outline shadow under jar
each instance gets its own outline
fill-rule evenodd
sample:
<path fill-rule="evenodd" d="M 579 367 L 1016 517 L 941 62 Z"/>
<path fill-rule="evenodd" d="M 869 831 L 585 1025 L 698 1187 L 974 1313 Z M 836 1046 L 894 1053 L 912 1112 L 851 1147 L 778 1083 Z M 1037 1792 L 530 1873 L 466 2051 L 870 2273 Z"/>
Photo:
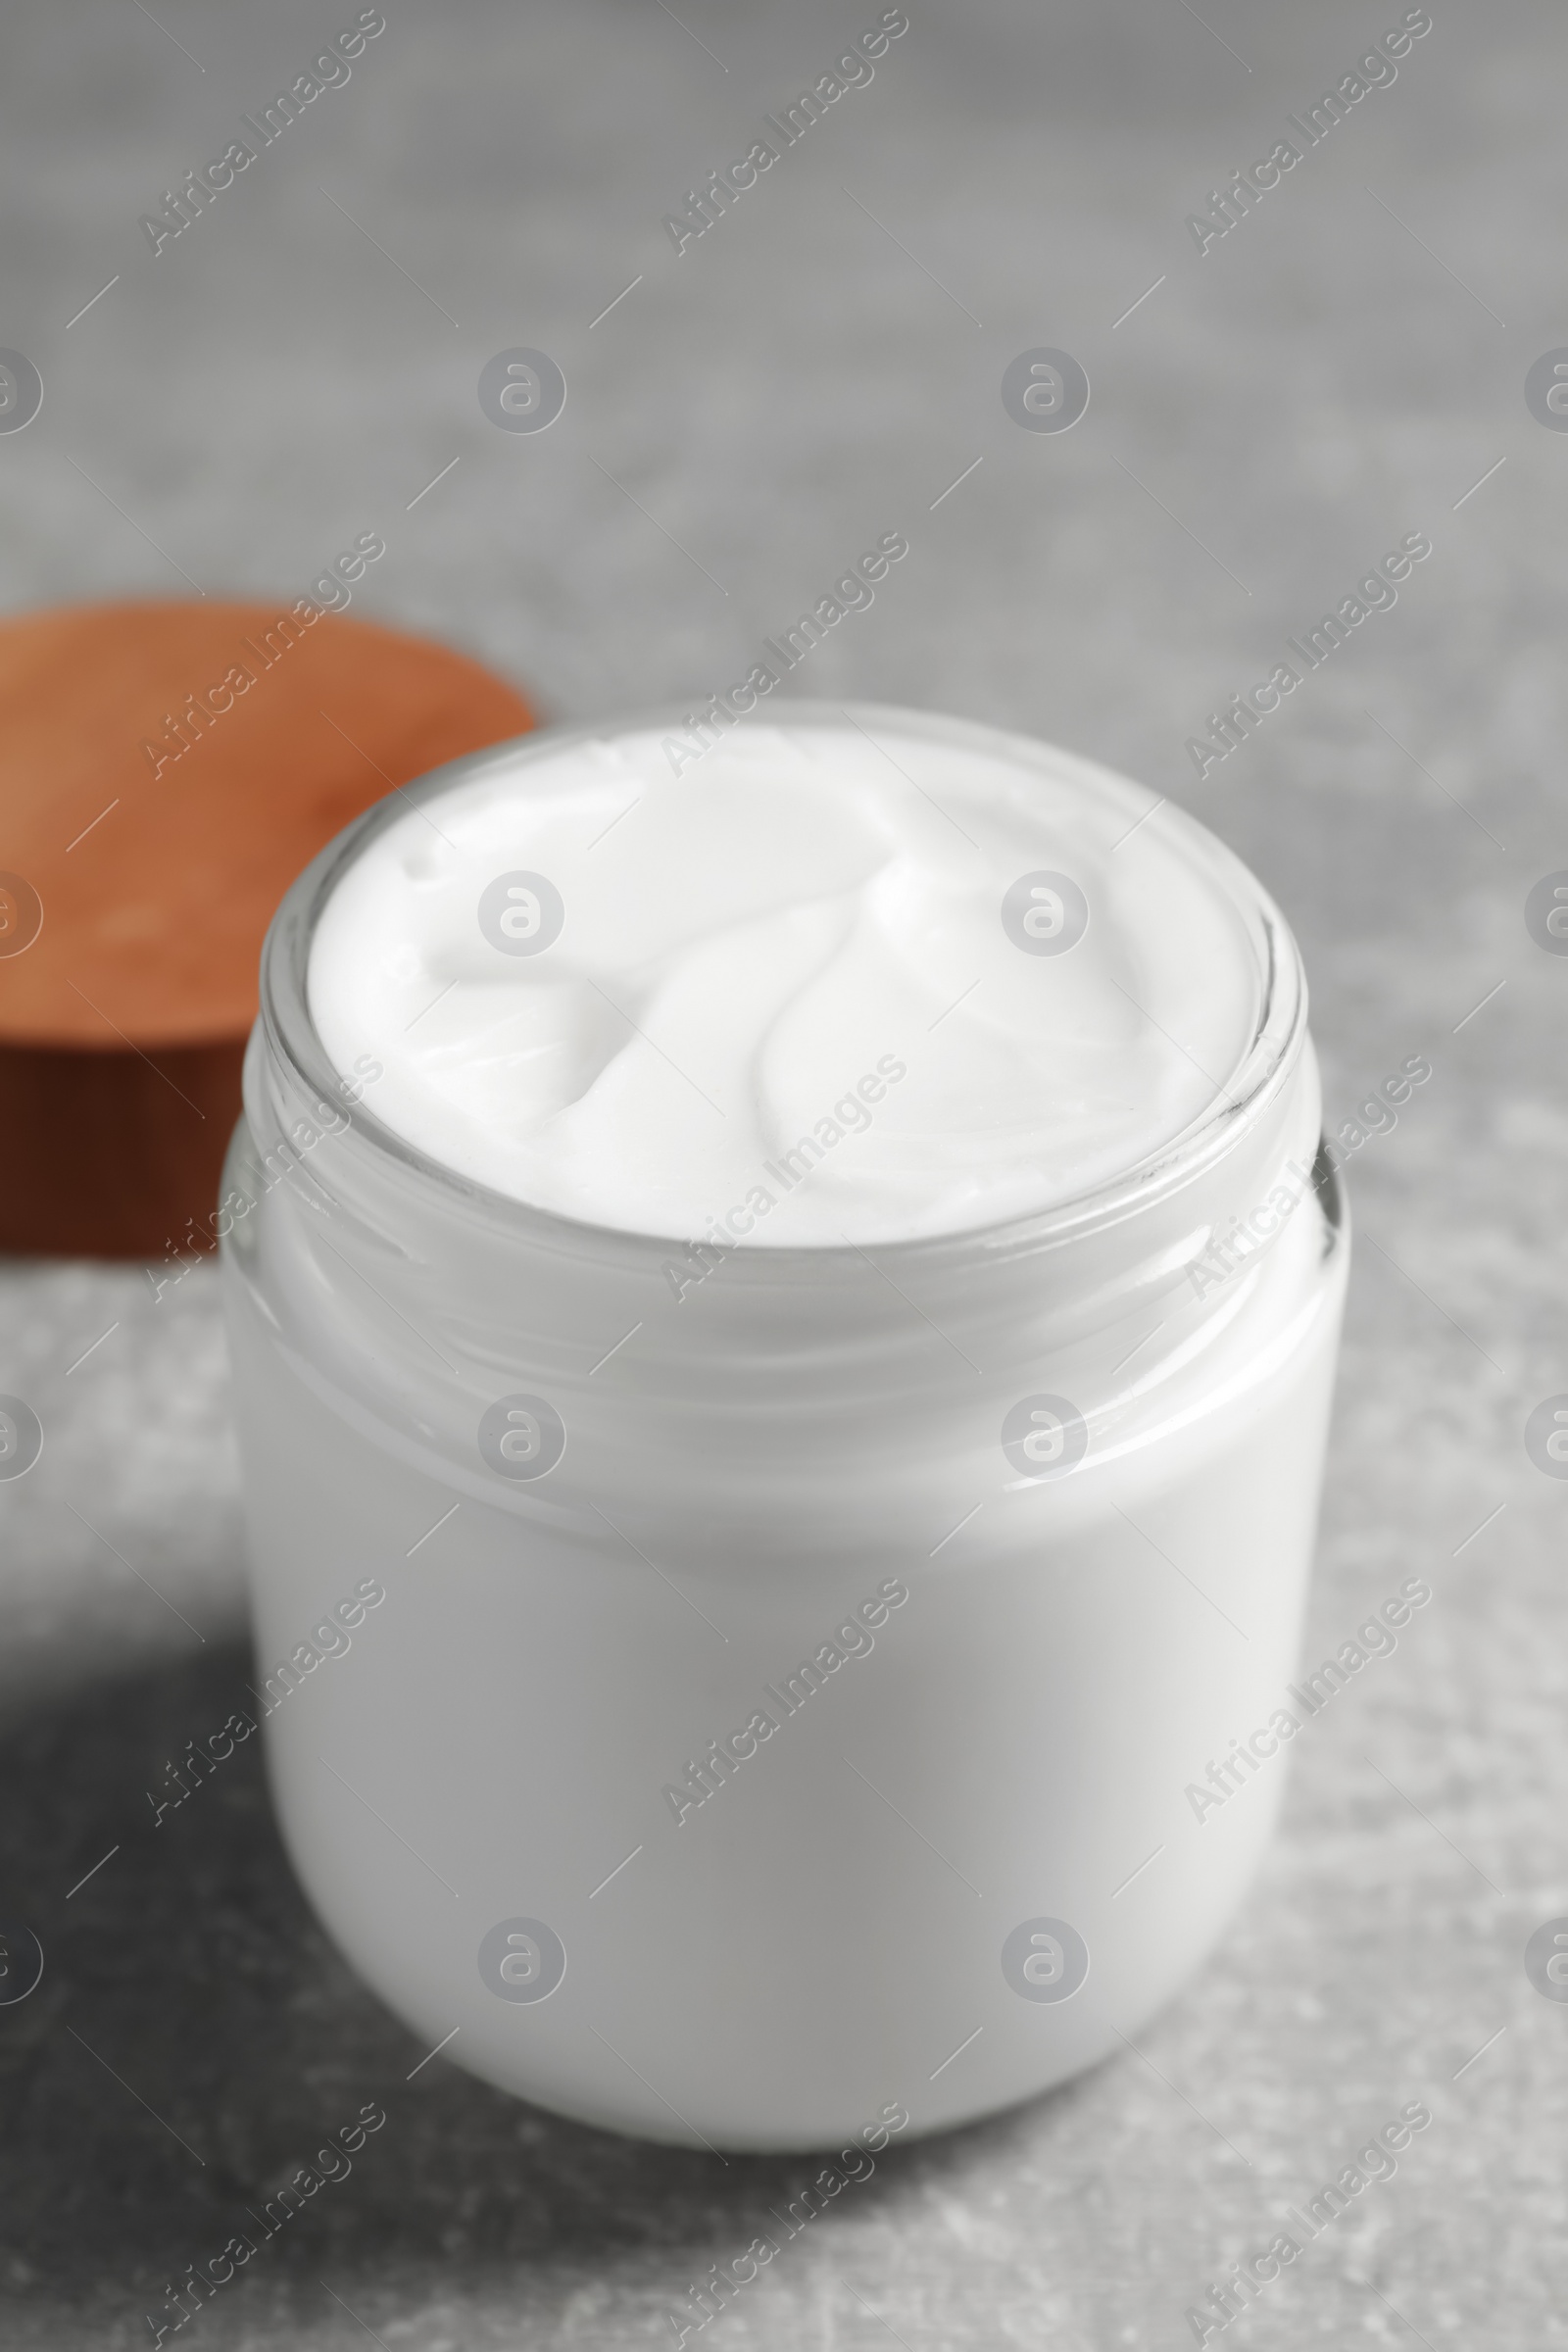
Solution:
<path fill-rule="evenodd" d="M 1040 2092 L 1121 2047 L 1223 1933 L 1266 1844 L 1285 1782 L 1283 1690 L 1297 1662 L 1348 1256 L 1335 1177 L 1317 1156 L 1321 1102 L 1298 950 L 1276 909 L 1231 853 L 1174 810 L 1159 815 L 1233 903 L 1259 1007 L 1250 1043 L 1206 1110 L 1151 1156 L 1042 1211 L 918 1239 L 729 1249 L 696 1279 L 684 1244 L 534 1206 L 459 1173 L 377 1119 L 374 1070 L 344 1075 L 310 1016 L 311 944 L 332 891 L 408 806 L 400 797 L 360 819 L 299 878 L 273 922 L 220 1215 L 270 1781 L 292 1861 L 330 1934 L 425 2048 L 564 2115 L 656 2139 L 750 2150 L 825 2147 L 901 2113 L 929 2132 Z M 863 708 L 862 725 L 1028 763 L 1060 757 L 985 727 Z M 419 805 L 596 738 L 581 728 L 476 755 L 413 788 Z M 1096 784 L 1130 824 L 1152 796 L 1106 776 Z M 788 706 L 789 728 L 841 723 L 839 707 Z"/>

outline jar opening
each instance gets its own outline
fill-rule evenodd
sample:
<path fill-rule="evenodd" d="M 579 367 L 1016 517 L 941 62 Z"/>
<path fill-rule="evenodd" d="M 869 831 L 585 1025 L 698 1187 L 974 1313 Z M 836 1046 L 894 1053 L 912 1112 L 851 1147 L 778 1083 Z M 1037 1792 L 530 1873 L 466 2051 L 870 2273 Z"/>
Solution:
<path fill-rule="evenodd" d="M 372 843 L 409 813 L 476 779 L 519 769 L 570 748 L 639 731 L 679 727 L 687 714 L 667 707 L 612 722 L 549 729 L 458 760 L 388 796 L 340 835 L 294 883 L 275 917 L 263 952 L 260 1025 L 275 1069 L 291 1094 L 345 1107 L 351 1124 L 335 1138 L 339 1152 L 365 1155 L 430 1202 L 494 1230 L 498 1237 L 573 1255 L 586 1251 L 638 1262 L 687 1247 L 686 1235 L 629 1229 L 522 1200 L 459 1171 L 395 1131 L 341 1075 L 312 1019 L 308 982 L 316 929 L 336 888 Z M 1173 1193 L 1221 1159 L 1289 1080 L 1303 1046 L 1307 1003 L 1298 953 L 1283 917 L 1241 860 L 1187 813 L 1120 779 L 1109 779 L 1126 799 L 1136 823 L 1178 825 L 1185 855 L 1200 861 L 1234 907 L 1255 964 L 1257 1017 L 1244 1054 L 1204 1110 L 1159 1148 L 1079 1193 L 1043 1207 L 950 1231 L 871 1241 L 879 1262 L 939 1269 L 954 1260 L 1034 1253 L 1102 1231 Z M 766 714 L 791 728 L 889 728 L 1029 766 L 1047 748 L 986 725 L 879 706 L 799 701 Z M 862 1247 L 846 1239 L 728 1249 L 729 1280 L 766 1283 L 832 1278 Z"/>

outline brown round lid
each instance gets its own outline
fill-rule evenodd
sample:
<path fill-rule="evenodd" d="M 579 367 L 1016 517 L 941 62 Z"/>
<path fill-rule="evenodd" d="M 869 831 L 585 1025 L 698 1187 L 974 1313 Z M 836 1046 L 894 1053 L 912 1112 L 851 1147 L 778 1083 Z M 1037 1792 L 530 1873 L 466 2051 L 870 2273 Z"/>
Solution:
<path fill-rule="evenodd" d="M 0 1248 L 146 1255 L 203 1229 L 237 1108 L 239 1057 L 256 1009 L 258 957 L 268 921 L 290 881 L 318 851 L 369 804 L 446 760 L 530 728 L 533 715 L 518 694 L 478 664 L 438 645 L 317 609 L 299 605 L 140 604 L 59 611 L 0 622 Z"/>

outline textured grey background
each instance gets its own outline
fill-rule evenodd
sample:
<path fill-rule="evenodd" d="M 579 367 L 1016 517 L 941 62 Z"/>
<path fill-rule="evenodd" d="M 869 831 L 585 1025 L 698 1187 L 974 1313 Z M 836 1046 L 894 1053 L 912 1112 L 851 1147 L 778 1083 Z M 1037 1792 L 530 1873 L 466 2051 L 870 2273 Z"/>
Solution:
<path fill-rule="evenodd" d="M 1250 2346 L 1562 2342 L 1568 2013 L 1526 1983 L 1524 1937 L 1567 1903 L 1562 1565 L 1567 1494 L 1524 1455 L 1525 1414 L 1563 1386 L 1567 1124 L 1560 1053 L 1568 964 L 1534 948 L 1521 922 L 1528 885 L 1568 858 L 1560 756 L 1568 443 L 1526 413 L 1525 368 L 1567 337 L 1560 11 L 1433 2 L 1435 30 L 1250 218 L 1200 259 L 1183 218 L 1399 18 L 1399 7 L 910 0 L 911 32 L 733 213 L 677 260 L 660 218 L 880 13 L 874 2 L 718 9 L 711 0 L 386 6 L 389 29 L 304 120 L 156 261 L 136 218 L 353 19 L 353 6 L 13 2 L 0 98 L 1 337 L 43 370 L 43 415 L 0 445 L 0 599 L 8 608 L 113 593 L 294 592 L 361 529 L 388 540 L 355 607 L 475 650 L 572 717 L 723 684 L 877 532 L 906 529 L 910 556 L 811 659 L 804 689 L 928 704 L 1057 736 L 1178 795 L 1255 863 L 1302 937 L 1334 1116 L 1413 1053 L 1435 1075 L 1350 1172 L 1360 1233 L 1309 1641 L 1319 1655 L 1414 1572 L 1435 1601 L 1298 1743 L 1285 1831 L 1236 1934 L 1140 2047 L 1059 2095 L 950 2139 L 893 2152 L 716 2325 L 727 2346 L 1177 2346 L 1185 2309 L 1407 2099 L 1429 2100 L 1434 2127 L 1235 2328 Z M 808 2167 L 653 2151 L 554 2123 L 420 2055 L 323 1943 L 285 1869 L 250 1750 L 155 1834 L 143 1790 L 233 1703 L 248 1673 L 223 1347 L 207 1268 L 156 1303 L 138 1271 L 14 1264 L 3 1273 L 0 1387 L 31 1396 L 49 1430 L 40 1467 L 0 1494 L 0 1910 L 36 1926 L 50 1964 L 32 1999 L 0 2015 L 0 2280 L 16 2348 L 146 2343 L 166 2288 L 367 2097 L 390 2113 L 354 2171 L 192 2326 L 214 2347 L 667 2344 L 666 2312 L 709 2263 L 736 2253 Z M 1404 533 L 1419 528 L 1434 555 L 1246 750 L 1197 784 L 1182 740 Z M 1062 437 L 1018 431 L 998 397 L 1005 362 L 1038 343 L 1070 349 L 1094 381 L 1089 416 Z M 515 343 L 553 354 L 571 396 L 547 435 L 502 435 L 478 412 L 479 367 Z"/>

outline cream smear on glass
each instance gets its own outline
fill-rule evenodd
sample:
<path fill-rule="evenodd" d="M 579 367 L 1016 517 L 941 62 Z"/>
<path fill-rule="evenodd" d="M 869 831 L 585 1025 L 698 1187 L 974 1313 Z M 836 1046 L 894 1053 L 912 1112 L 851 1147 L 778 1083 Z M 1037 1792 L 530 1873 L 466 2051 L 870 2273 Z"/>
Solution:
<path fill-rule="evenodd" d="M 879 710 L 873 725 L 749 723 L 673 774 L 663 735 L 652 726 L 493 763 L 397 816 L 343 870 L 321 911 L 308 964 L 309 1010 L 328 1056 L 343 1073 L 376 1062 L 375 1118 L 429 1157 L 504 1196 L 584 1222 L 654 1236 L 714 1233 L 727 1244 L 815 1246 L 953 1235 L 1059 1205 L 1153 1161 L 1210 1114 L 1253 1044 L 1266 984 L 1227 854 L 1175 809 L 1109 772 L 1062 751 L 945 741 Z"/>

